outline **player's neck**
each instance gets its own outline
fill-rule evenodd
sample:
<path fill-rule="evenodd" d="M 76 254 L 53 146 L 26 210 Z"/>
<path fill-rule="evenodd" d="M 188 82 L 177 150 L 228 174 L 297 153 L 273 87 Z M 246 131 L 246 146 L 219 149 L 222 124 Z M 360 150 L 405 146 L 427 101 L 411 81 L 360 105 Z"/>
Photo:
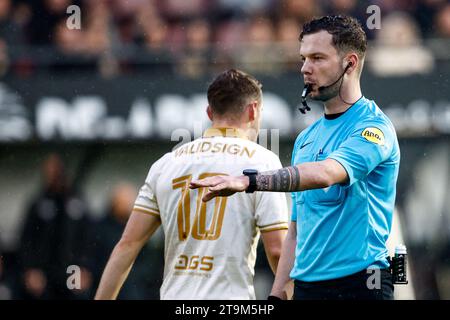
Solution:
<path fill-rule="evenodd" d="M 247 125 L 245 124 L 240 124 L 233 121 L 221 120 L 214 120 L 211 127 L 215 129 L 219 129 L 226 128 L 241 130 L 243 131 L 247 129 Z"/>
<path fill-rule="evenodd" d="M 214 129 L 218 129 L 222 130 L 224 129 L 235 130 L 239 136 L 246 137 L 244 138 L 253 141 L 257 141 L 258 131 L 253 128 L 250 127 L 248 123 L 238 123 L 230 121 L 216 121 L 216 120 L 212 122 L 211 128 Z"/>
<path fill-rule="evenodd" d="M 360 99 L 362 95 L 360 86 L 359 82 L 349 84 L 346 86 L 342 86 L 340 94 L 324 103 L 324 111 L 326 115 L 331 114 L 342 113 L 346 111 L 349 107 L 359 99 Z"/>

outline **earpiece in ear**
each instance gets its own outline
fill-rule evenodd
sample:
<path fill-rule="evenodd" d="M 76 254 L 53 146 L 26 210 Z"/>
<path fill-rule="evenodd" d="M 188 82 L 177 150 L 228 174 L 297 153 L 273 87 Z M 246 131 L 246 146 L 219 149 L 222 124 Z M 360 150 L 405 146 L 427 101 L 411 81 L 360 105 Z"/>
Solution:
<path fill-rule="evenodd" d="M 351 62 L 348 62 L 347 66 L 345 68 L 345 72 L 354 64 L 350 61 Z"/>

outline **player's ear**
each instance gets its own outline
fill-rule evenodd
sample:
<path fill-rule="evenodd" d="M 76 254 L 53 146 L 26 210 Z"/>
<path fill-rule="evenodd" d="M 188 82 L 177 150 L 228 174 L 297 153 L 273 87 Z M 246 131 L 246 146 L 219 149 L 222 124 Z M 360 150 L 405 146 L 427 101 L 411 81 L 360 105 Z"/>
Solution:
<path fill-rule="evenodd" d="M 211 107 L 210 108 L 209 104 L 206 110 L 208 117 L 212 122 L 213 120 L 213 115 Z"/>
<path fill-rule="evenodd" d="M 247 105 L 247 109 L 249 121 L 254 121 L 257 115 L 257 103 L 253 102 Z"/>

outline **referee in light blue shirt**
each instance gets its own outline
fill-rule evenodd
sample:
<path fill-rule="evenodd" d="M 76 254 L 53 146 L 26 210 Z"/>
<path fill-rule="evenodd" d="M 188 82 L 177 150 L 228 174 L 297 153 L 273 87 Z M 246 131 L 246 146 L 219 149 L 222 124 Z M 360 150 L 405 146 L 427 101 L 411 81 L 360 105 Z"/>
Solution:
<path fill-rule="evenodd" d="M 203 180 L 191 182 L 190 188 L 210 187 L 202 200 L 207 201 L 217 196 L 229 196 L 239 191 L 254 192 L 266 191 L 279 192 L 292 192 L 293 207 L 292 218 L 278 265 L 271 298 L 289 299 L 289 284 L 294 280 L 293 299 L 393 299 L 393 285 L 389 267 L 386 244 L 391 228 L 400 158 L 400 151 L 394 127 L 375 102 L 364 97 L 361 92 L 360 81 L 367 45 L 366 36 L 358 21 L 353 18 L 344 16 L 325 16 L 305 23 L 300 37 L 300 56 L 303 62 L 301 70 L 306 87 L 303 96 L 323 102 L 325 115 L 301 133 L 296 140 L 293 152 L 291 166 L 269 172 L 258 172 L 250 168 L 238 177 L 211 177 Z M 304 104 L 303 113 L 308 109 L 304 100 Z"/>
<path fill-rule="evenodd" d="M 298 135 L 294 146 L 291 165 L 334 159 L 345 169 L 347 176 L 344 182 L 332 185 L 326 188 L 306 190 L 292 193 L 292 222 L 296 222 L 296 235 L 295 258 L 290 275 L 295 284 L 294 299 L 393 299 L 393 289 L 392 278 L 389 271 L 388 252 L 386 244 L 391 228 L 400 158 L 400 151 L 394 127 L 387 117 L 372 100 L 367 99 L 358 91 L 359 98 L 355 101 L 344 99 L 343 88 L 348 70 L 359 61 L 361 73 L 366 45 L 365 33 L 354 19 L 346 17 L 326 17 L 309 22 L 304 27 L 300 39 L 305 83 L 313 85 L 311 98 L 325 102 L 325 115 Z M 337 56 L 354 49 L 360 61 L 347 60 L 343 67 L 342 76 L 330 84 L 318 80 L 325 53 L 329 53 L 321 42 L 328 36 L 337 51 Z M 372 273 L 369 268 L 378 269 L 380 277 L 378 289 L 368 285 Z M 333 109 L 332 99 L 345 103 L 343 109 Z M 275 285 L 273 295 L 278 295 Z M 359 88 L 359 80 L 353 87 Z M 314 90 L 317 86 L 318 94 L 314 95 Z"/>
<path fill-rule="evenodd" d="M 326 188 L 312 189 L 292 193 L 292 222 L 296 223 L 296 235 L 295 258 L 290 274 L 295 284 L 294 299 L 393 299 L 393 287 L 389 266 L 386 244 L 391 228 L 400 158 L 400 151 L 394 127 L 387 117 L 374 102 L 363 97 L 359 88 L 359 80 L 366 48 L 365 34 L 354 19 L 346 17 L 326 17 L 308 22 L 304 27 L 300 39 L 305 83 L 312 85 L 311 98 L 324 101 L 326 114 L 299 135 L 294 146 L 292 157 L 292 166 L 329 159 L 335 160 L 345 169 L 347 177 L 343 183 L 334 184 Z M 347 60 L 342 66 L 343 70 L 336 81 L 320 82 L 321 69 L 325 64 L 322 60 L 333 56 L 324 44 L 329 37 L 338 57 L 355 50 L 359 61 Z M 352 86 L 358 89 L 353 101 L 344 98 L 343 87 L 350 68 L 359 63 L 358 82 Z M 369 279 L 376 271 L 370 272 L 369 268 L 379 269 L 379 288 L 368 285 Z M 273 295 L 282 297 L 275 282 Z M 347 88 L 347 96 L 351 96 L 352 88 Z M 337 103 L 330 103 L 334 99 Z"/>
<path fill-rule="evenodd" d="M 293 150 L 292 165 L 329 159 L 337 160 L 345 169 L 349 180 L 345 183 L 333 185 L 327 188 L 307 190 L 292 193 L 293 206 L 292 221 L 297 222 L 297 239 L 295 263 L 290 274 L 292 279 L 296 279 L 300 288 L 315 288 L 313 282 L 321 281 L 324 287 L 345 281 L 325 281 L 349 276 L 356 273 L 364 285 L 367 281 L 367 277 L 372 274 L 364 269 L 369 267 L 385 269 L 381 274 L 389 279 L 386 242 L 390 232 L 395 198 L 395 189 L 399 166 L 400 153 L 396 135 L 392 124 L 373 101 L 362 97 L 342 114 L 325 115 L 298 136 Z M 386 288 L 391 293 L 393 285 L 388 283 L 390 288 Z M 347 282 L 352 285 L 353 277 Z"/>

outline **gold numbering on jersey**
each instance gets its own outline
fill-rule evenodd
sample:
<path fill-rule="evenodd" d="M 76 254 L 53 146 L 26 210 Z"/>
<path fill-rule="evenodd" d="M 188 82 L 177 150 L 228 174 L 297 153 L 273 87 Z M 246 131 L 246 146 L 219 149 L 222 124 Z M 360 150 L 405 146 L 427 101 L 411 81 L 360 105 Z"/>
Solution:
<path fill-rule="evenodd" d="M 196 200 L 196 212 L 193 221 L 193 225 L 191 229 L 190 198 L 190 193 L 189 184 L 192 179 L 192 175 L 190 174 L 172 180 L 172 185 L 173 189 L 181 189 L 182 194 L 177 207 L 177 221 L 179 240 L 182 241 L 186 240 L 189 234 L 195 239 L 200 240 L 216 240 L 220 237 L 227 199 L 226 197 L 216 197 L 214 203 L 213 215 L 210 223 L 207 229 L 206 225 L 207 215 L 207 204 L 201 200 L 205 192 L 206 188 L 199 188 Z M 203 179 L 207 177 L 219 175 L 227 175 L 222 173 L 204 173 L 199 175 L 198 179 Z"/>
<path fill-rule="evenodd" d="M 186 255 L 181 255 L 177 258 L 179 259 L 175 267 L 176 270 L 196 270 L 198 269 L 204 271 L 211 271 L 213 268 L 213 263 L 214 257 L 210 256 L 205 256 L 201 257 L 197 255 L 192 256 L 190 257 Z"/>
<path fill-rule="evenodd" d="M 369 141 L 380 145 L 384 145 L 385 141 L 383 132 L 379 129 L 374 127 L 369 127 L 365 129 L 364 129 L 362 133 L 362 135 L 365 139 Z"/>

